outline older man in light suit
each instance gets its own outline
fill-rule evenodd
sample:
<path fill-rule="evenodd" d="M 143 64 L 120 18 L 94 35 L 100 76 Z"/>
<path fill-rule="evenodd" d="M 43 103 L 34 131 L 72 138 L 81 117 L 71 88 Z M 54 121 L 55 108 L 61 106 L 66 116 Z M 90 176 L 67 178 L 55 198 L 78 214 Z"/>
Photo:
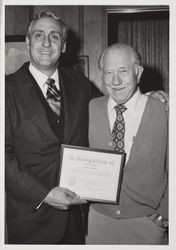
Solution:
<path fill-rule="evenodd" d="M 108 95 L 103 97 L 96 98 L 90 102 L 89 111 L 89 139 L 90 147 L 109 150 L 113 150 L 126 153 L 126 161 L 123 176 L 119 204 L 115 205 L 105 204 L 92 204 L 90 207 L 88 229 L 87 244 L 165 244 L 167 237 L 166 233 L 168 222 L 168 205 L 167 192 L 168 182 L 167 159 L 168 132 L 167 113 L 163 104 L 159 101 L 141 94 L 138 86 L 143 70 L 140 59 L 140 55 L 130 46 L 123 44 L 114 44 L 104 50 L 100 59 L 100 67 L 102 72 L 102 76 Z M 108 189 L 108 183 L 104 183 L 106 184 Z"/>

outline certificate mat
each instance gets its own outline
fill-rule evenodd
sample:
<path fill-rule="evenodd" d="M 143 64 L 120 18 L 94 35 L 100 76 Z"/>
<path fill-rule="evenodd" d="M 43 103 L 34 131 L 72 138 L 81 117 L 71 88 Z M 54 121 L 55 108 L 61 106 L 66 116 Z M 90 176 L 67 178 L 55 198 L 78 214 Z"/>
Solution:
<path fill-rule="evenodd" d="M 110 203 L 117 203 L 119 199 L 120 190 L 122 178 L 123 168 L 125 160 L 125 154 L 119 153 L 112 151 L 108 151 L 104 150 L 94 149 L 83 147 L 70 146 L 62 144 L 61 149 L 61 166 L 60 173 L 59 186 L 69 189 L 79 195 L 81 198 L 94 201 Z"/>

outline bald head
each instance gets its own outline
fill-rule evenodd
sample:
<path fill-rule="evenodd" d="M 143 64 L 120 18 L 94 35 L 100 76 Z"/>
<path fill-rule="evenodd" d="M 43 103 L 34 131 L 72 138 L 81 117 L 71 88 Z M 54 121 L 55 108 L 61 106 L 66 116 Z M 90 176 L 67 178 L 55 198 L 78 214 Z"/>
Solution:
<path fill-rule="evenodd" d="M 141 65 L 141 55 L 132 47 L 128 45 L 120 43 L 117 43 L 105 48 L 102 53 L 99 60 L 99 67 L 102 71 L 103 70 L 103 66 L 105 57 L 109 54 L 112 55 L 116 52 L 118 51 L 119 53 L 122 52 L 127 55 L 128 55 L 129 59 L 136 65 Z"/>

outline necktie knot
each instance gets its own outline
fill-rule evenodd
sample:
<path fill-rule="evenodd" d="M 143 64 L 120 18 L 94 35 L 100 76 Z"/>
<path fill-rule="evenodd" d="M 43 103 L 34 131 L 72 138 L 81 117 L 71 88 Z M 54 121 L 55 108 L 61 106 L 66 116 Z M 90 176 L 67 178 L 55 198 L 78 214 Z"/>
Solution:
<path fill-rule="evenodd" d="M 122 104 L 119 104 L 115 106 L 116 114 L 120 114 L 118 113 L 122 114 L 127 110 L 126 106 Z"/>
<path fill-rule="evenodd" d="M 51 99 L 55 101 L 56 102 L 60 101 L 61 97 L 60 96 L 60 91 L 56 88 L 55 81 L 54 79 L 50 78 L 48 78 L 46 82 L 46 83 L 48 86 L 48 87 L 46 95 L 47 99 Z"/>
<path fill-rule="evenodd" d="M 55 80 L 51 78 L 48 78 L 46 82 L 47 85 L 51 87 L 55 85 Z"/>

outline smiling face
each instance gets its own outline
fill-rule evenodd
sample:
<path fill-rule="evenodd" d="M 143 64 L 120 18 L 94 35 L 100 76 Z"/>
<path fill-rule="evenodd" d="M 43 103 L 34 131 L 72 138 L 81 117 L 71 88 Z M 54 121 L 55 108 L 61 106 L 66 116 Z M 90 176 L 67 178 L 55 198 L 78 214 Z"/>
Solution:
<path fill-rule="evenodd" d="M 49 76 L 54 72 L 57 66 L 58 62 L 58 60 L 62 52 L 65 52 L 66 47 L 65 42 L 63 38 L 63 29 L 62 27 L 57 21 L 50 17 L 41 17 L 40 19 L 33 23 L 32 27 L 31 28 L 30 35 L 26 37 L 27 48 L 28 48 L 30 54 L 31 64 L 40 71 L 45 74 Z"/>
<path fill-rule="evenodd" d="M 143 67 L 136 64 L 134 56 L 131 51 L 124 48 L 111 48 L 105 52 L 103 59 L 102 68 L 102 76 L 105 87 L 109 95 L 115 102 L 119 104 L 126 103 L 133 95 L 137 89 L 138 84 L 143 71 Z"/>

